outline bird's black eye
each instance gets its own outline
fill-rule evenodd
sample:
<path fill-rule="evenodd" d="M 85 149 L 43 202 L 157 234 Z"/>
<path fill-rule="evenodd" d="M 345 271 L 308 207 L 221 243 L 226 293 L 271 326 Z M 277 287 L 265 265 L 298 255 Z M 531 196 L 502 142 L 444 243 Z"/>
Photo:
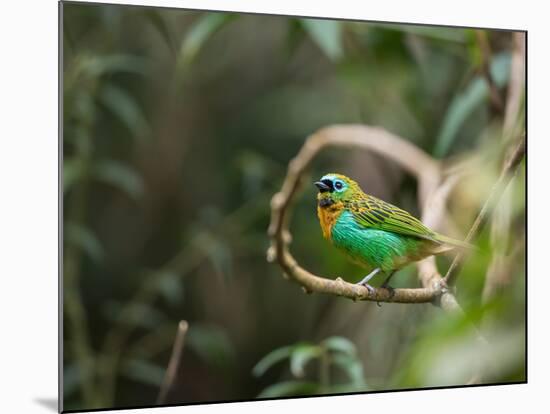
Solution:
<path fill-rule="evenodd" d="M 334 185 L 334 186 L 337 190 L 341 190 L 343 186 L 342 182 L 338 181 L 336 181 Z"/>

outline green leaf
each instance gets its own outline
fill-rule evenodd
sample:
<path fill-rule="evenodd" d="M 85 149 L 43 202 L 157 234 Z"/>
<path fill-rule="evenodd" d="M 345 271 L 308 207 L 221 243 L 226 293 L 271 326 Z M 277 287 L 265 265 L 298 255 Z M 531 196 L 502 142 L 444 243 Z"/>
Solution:
<path fill-rule="evenodd" d="M 72 158 L 68 159 L 64 159 L 63 164 L 63 191 L 66 192 L 68 191 L 70 187 L 79 181 L 85 176 L 87 168 L 84 162 L 79 158 Z"/>
<path fill-rule="evenodd" d="M 304 29 L 312 39 L 326 55 L 330 60 L 337 61 L 343 56 L 341 22 L 333 20 L 303 19 L 301 21 Z"/>
<path fill-rule="evenodd" d="M 455 96 L 447 111 L 441 128 L 439 133 L 434 151 L 434 155 L 438 157 L 443 157 L 447 154 L 453 143 L 459 131 L 470 115 L 488 98 L 489 90 L 488 86 L 485 80 L 482 76 L 476 76 L 470 83 L 466 89 Z M 503 53 L 494 57 L 491 63 L 490 70 L 495 83 L 499 87 L 503 87 L 506 83 L 509 77 L 510 55 L 507 53 Z"/>
<path fill-rule="evenodd" d="M 357 355 L 356 354 L 356 347 L 351 341 L 346 338 L 338 336 L 334 336 L 324 340 L 321 345 L 332 351 L 339 352 L 353 356 Z"/>
<path fill-rule="evenodd" d="M 132 359 L 127 362 L 124 367 L 123 372 L 128 378 L 146 384 L 158 387 L 162 384 L 165 375 L 166 369 L 158 365 L 145 360 Z"/>
<path fill-rule="evenodd" d="M 217 274 L 227 278 L 232 275 L 233 258 L 231 250 L 229 246 L 224 241 L 212 234 L 204 231 L 195 241 L 200 249 L 206 254 L 213 266 Z"/>
<path fill-rule="evenodd" d="M 271 367 L 277 363 L 289 357 L 293 349 L 293 346 L 285 346 L 272 351 L 261 359 L 254 367 L 252 371 L 253 375 L 257 377 L 261 376 Z"/>
<path fill-rule="evenodd" d="M 94 101 L 94 96 L 86 90 L 79 90 L 74 95 L 70 110 L 70 116 L 67 112 L 67 118 L 74 117 L 80 125 L 75 126 L 75 135 L 76 140 L 83 140 L 90 141 L 90 132 L 84 128 L 89 128 L 89 126 L 95 122 L 96 114 L 96 105 Z M 76 145 L 82 145 L 89 146 L 90 142 L 84 142 Z M 67 138 L 71 138 L 71 134 L 64 134 Z"/>
<path fill-rule="evenodd" d="M 446 42 L 451 42 L 462 43 L 466 42 L 467 36 L 467 29 L 455 28 L 434 27 L 428 26 L 404 25 L 369 23 L 367 27 L 378 27 L 383 30 L 395 30 L 400 32 L 412 34 L 436 40 L 440 40 Z"/>
<path fill-rule="evenodd" d="M 492 77 L 496 85 L 501 88 L 507 84 L 509 77 L 510 73 L 511 57 L 509 53 L 505 52 L 495 56 L 492 61 L 489 69 Z"/>
<path fill-rule="evenodd" d="M 125 125 L 135 138 L 141 138 L 150 135 L 150 127 L 141 109 L 137 103 L 135 98 L 123 89 L 111 83 L 104 86 L 101 90 L 99 98 L 103 105 Z"/>
<path fill-rule="evenodd" d="M 74 244 L 83 250 L 90 258 L 96 262 L 102 261 L 104 257 L 104 249 L 99 241 L 91 230 L 78 224 L 69 222 L 65 226 L 64 230 L 65 236 L 65 242 Z"/>
<path fill-rule="evenodd" d="M 146 9 L 144 13 L 145 18 L 152 24 L 159 33 L 163 39 L 165 43 L 171 52 L 175 52 L 175 48 L 173 39 L 169 28 L 167 23 L 160 13 L 153 9 Z"/>
<path fill-rule="evenodd" d="M 318 384 L 310 382 L 298 381 L 287 381 L 275 384 L 274 384 L 264 389 L 258 396 L 258 398 L 270 398 L 286 396 L 291 396 L 310 395 L 314 394 L 318 390 L 319 386 Z"/>
<path fill-rule="evenodd" d="M 306 344 L 301 344 L 294 347 L 291 354 L 290 359 L 290 369 L 293 374 L 297 377 L 302 377 L 305 373 L 304 371 L 305 367 L 310 360 L 316 358 L 321 354 L 322 350 L 319 346 Z"/>
<path fill-rule="evenodd" d="M 187 339 L 190 348 L 204 361 L 218 369 L 227 370 L 231 368 L 235 362 L 235 351 L 233 345 L 225 332 L 222 328 L 212 325 L 206 325 L 196 324 L 190 327 Z"/>
<path fill-rule="evenodd" d="M 147 61 L 143 58 L 137 56 L 124 54 L 112 54 L 114 55 L 98 56 L 90 56 L 82 57 L 79 63 L 83 72 L 92 78 L 96 78 L 109 73 L 123 72 L 132 73 L 143 75 L 148 72 L 148 68 Z"/>
<path fill-rule="evenodd" d="M 132 168 L 119 162 L 111 160 L 99 161 L 93 168 L 93 176 L 99 180 L 112 185 L 128 194 L 132 198 L 137 199 L 143 194 L 143 186 L 141 178 Z"/>
<path fill-rule="evenodd" d="M 298 19 L 289 19 L 287 25 L 286 36 L 283 49 L 286 60 L 287 59 L 291 58 L 294 53 L 303 40 L 306 33 L 301 21 Z"/>
<path fill-rule="evenodd" d="M 345 371 L 354 386 L 363 387 L 367 386 L 365 383 L 363 367 L 361 361 L 355 358 L 348 354 L 339 353 L 333 356 L 332 359 L 333 363 Z"/>
<path fill-rule="evenodd" d="M 63 376 L 63 390 L 64 398 L 68 398 L 72 394 L 78 391 L 85 379 L 90 377 L 93 373 L 92 367 L 88 364 L 80 364 L 76 363 L 68 364 L 64 365 Z"/>
<path fill-rule="evenodd" d="M 158 276 L 158 288 L 161 294 L 166 300 L 170 305 L 175 305 L 182 302 L 183 298 L 183 289 L 181 280 L 176 273 L 166 272 Z"/>
<path fill-rule="evenodd" d="M 184 66 L 190 64 L 194 59 L 206 41 L 224 25 L 232 19 L 235 15 L 228 13 L 212 13 L 210 12 L 199 17 L 186 34 L 180 48 L 179 60 L 179 64 Z"/>
<path fill-rule="evenodd" d="M 112 321 L 117 321 L 129 326 L 136 326 L 151 329 L 159 326 L 166 318 L 164 314 L 157 308 L 145 303 L 135 303 L 130 306 L 128 314 L 123 313 L 124 305 L 119 302 L 114 301 L 110 301 L 102 308 L 106 318 Z M 121 319 L 124 315 L 126 319 Z"/>

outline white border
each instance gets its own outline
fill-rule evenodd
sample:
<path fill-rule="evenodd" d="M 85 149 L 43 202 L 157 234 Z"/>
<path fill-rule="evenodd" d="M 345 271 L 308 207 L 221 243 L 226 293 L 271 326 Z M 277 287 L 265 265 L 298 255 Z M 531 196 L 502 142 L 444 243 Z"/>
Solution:
<path fill-rule="evenodd" d="M 55 399 L 57 394 L 57 38 L 57 2 L 53 0 L 7 1 L 2 7 L 0 30 L 2 42 L 0 71 L 1 127 L 0 173 L 1 187 L 0 241 L 2 286 L 1 374 L 3 379 L 1 405 L 8 412 L 53 412 L 38 401 Z M 548 142 L 548 78 L 550 74 L 548 46 L 549 30 L 545 10 L 524 2 L 470 1 L 361 1 L 341 0 L 332 2 L 284 0 L 259 2 L 251 0 L 140 1 L 116 2 L 125 3 L 345 18 L 523 29 L 529 29 L 529 119 L 529 258 L 529 344 L 528 385 L 523 385 L 351 396 L 248 403 L 238 403 L 111 412 L 213 413 L 217 412 L 240 413 L 278 413 L 282 410 L 313 410 L 317 412 L 335 412 L 349 409 L 374 412 L 393 412 L 403 410 L 410 412 L 458 413 L 475 412 L 487 409 L 501 413 L 515 413 L 533 408 L 534 413 L 546 410 L 538 407 L 547 392 L 550 346 L 546 303 L 550 277 L 544 256 L 548 253 L 548 210 L 550 203 L 545 169 L 550 153 Z"/>

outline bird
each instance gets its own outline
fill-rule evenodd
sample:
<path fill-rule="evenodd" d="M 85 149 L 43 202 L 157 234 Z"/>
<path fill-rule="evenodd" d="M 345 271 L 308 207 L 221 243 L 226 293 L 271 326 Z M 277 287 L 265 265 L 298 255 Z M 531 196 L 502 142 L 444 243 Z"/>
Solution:
<path fill-rule="evenodd" d="M 317 199 L 317 212 L 323 237 L 338 249 L 344 252 L 351 261 L 370 271 L 358 284 L 366 287 L 371 294 L 375 290 L 368 282 L 380 272 L 387 276 L 381 286 L 394 293 L 389 283 L 394 273 L 409 264 L 433 255 L 437 255 L 457 249 L 470 249 L 474 247 L 468 243 L 445 236 L 432 230 L 408 212 L 389 203 L 363 192 L 359 184 L 347 176 L 337 173 L 329 173 L 313 184 L 318 188 Z"/>

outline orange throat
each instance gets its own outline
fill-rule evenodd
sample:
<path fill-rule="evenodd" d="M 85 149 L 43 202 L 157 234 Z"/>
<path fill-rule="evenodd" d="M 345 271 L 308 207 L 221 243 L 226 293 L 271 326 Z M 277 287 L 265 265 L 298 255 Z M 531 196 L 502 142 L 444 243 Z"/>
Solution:
<path fill-rule="evenodd" d="M 327 206 L 322 207 L 318 205 L 317 212 L 319 219 L 324 239 L 331 240 L 331 233 L 333 225 L 335 224 L 343 209 L 343 202 L 337 202 L 337 203 Z"/>

